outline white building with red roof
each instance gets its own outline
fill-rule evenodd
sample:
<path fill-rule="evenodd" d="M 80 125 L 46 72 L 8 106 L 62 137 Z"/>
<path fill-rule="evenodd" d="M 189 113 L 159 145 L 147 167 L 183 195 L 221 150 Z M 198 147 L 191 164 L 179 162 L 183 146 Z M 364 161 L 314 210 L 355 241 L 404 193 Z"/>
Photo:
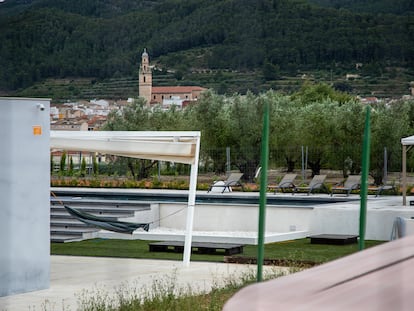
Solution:
<path fill-rule="evenodd" d="M 161 103 L 165 100 L 179 99 L 183 101 L 193 101 L 197 100 L 202 92 L 207 89 L 197 86 L 161 86 L 159 87 L 152 87 L 151 103 Z"/>
<path fill-rule="evenodd" d="M 189 102 L 198 100 L 202 92 L 208 89 L 198 86 L 152 86 L 152 71 L 149 62 L 149 57 L 145 48 L 144 50 L 139 71 L 139 96 L 145 98 L 148 104 L 157 104 L 168 105 L 172 102 L 182 102 L 181 106 L 183 106 Z"/>

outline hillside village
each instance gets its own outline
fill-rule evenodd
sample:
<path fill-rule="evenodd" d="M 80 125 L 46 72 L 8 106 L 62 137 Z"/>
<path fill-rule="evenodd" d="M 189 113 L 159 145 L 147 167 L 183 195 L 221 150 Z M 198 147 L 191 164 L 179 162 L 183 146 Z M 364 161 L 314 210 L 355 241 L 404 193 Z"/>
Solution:
<path fill-rule="evenodd" d="M 134 101 L 133 97 L 128 99 L 115 101 L 102 99 L 89 101 L 72 102 L 52 105 L 50 113 L 51 119 L 51 130 L 88 131 L 98 130 L 104 124 L 109 113 L 113 110 L 122 110 L 124 106 Z M 182 108 L 192 102 L 197 101 L 203 91 L 208 89 L 197 86 L 166 86 L 152 87 L 152 67 L 149 62 L 149 56 L 145 48 L 142 54 L 139 75 L 139 96 L 145 99 L 148 106 L 160 105 L 164 109 L 169 109 L 172 105 Z"/>
<path fill-rule="evenodd" d="M 97 99 L 89 101 L 84 100 L 75 102 L 69 102 L 57 104 L 53 104 L 50 111 L 51 123 L 51 130 L 82 131 L 99 131 L 107 119 L 108 114 L 112 111 L 122 111 L 128 104 L 133 103 L 134 98 L 127 99 Z M 198 100 L 203 92 L 208 89 L 201 86 L 153 86 L 153 71 L 156 69 L 151 65 L 149 55 L 145 48 L 141 55 L 141 63 L 139 64 L 138 79 L 138 92 L 137 97 L 144 99 L 148 107 L 153 107 L 157 106 L 167 110 L 174 106 L 181 109 L 189 104 Z M 85 158 L 88 172 L 91 172 L 94 161 L 105 161 L 105 156 L 99 154 L 97 160 L 91 153 L 83 153 L 67 151 L 68 164 L 72 161 L 78 167 Z M 383 102 L 390 104 L 400 98 L 391 98 L 377 97 L 373 92 L 370 96 L 358 96 L 357 99 L 363 104 L 374 105 Z M 52 160 L 55 165 L 54 171 L 58 171 L 58 163 L 61 161 L 62 151 L 54 151 L 52 154 Z M 414 98 L 414 84 L 412 81 L 406 95 L 402 96 L 400 99 L 407 100 Z M 344 77 L 345 81 L 358 80 L 361 78 L 359 74 L 349 74 Z M 356 69 L 360 69 L 364 64 L 357 63 Z M 300 78 L 304 81 L 310 78 L 306 75 Z"/>
<path fill-rule="evenodd" d="M 112 111 L 122 110 L 125 106 L 133 102 L 133 97 L 126 100 L 109 100 L 103 99 L 87 101 L 69 102 L 66 103 L 52 104 L 50 110 L 51 130 L 80 131 L 94 131 L 99 130 L 106 121 L 108 114 Z M 182 99 L 178 96 L 173 96 L 170 98 L 166 98 L 160 103 L 152 103 L 152 105 L 156 105 L 160 104 L 163 109 L 168 109 L 173 105 L 177 106 L 180 109 L 184 107 L 191 101 Z M 363 104 L 376 104 L 384 101 L 391 103 L 397 99 L 381 99 L 374 96 L 370 97 L 359 97 L 360 102 Z M 400 99 L 407 100 L 413 98 L 414 94 L 404 96 Z"/>
<path fill-rule="evenodd" d="M 83 101 L 54 104 L 50 108 L 51 126 L 51 130 L 82 131 L 92 131 L 99 130 L 105 122 L 108 115 L 113 110 L 117 111 L 122 110 L 125 106 L 134 101 L 133 98 L 119 100 L 97 99 L 89 101 L 83 100 Z M 141 56 L 141 61 L 139 69 L 138 95 L 144 99 L 149 107 L 158 105 L 166 110 L 175 105 L 179 109 L 183 108 L 192 102 L 196 102 L 203 91 L 208 89 L 200 86 L 153 86 L 152 70 L 155 67 L 151 66 L 149 56 L 146 49 L 144 49 Z M 384 101 L 391 103 L 397 99 L 385 99 L 374 96 L 358 97 L 362 104 L 375 104 Z M 410 94 L 401 98 L 406 100 L 414 97 L 414 90 L 413 83 L 411 83 Z M 358 77 L 352 75 L 351 79 L 357 79 Z M 348 81 L 350 75 L 346 75 Z"/>
<path fill-rule="evenodd" d="M 97 99 L 89 101 L 68 102 L 61 104 L 52 104 L 50 110 L 51 130 L 60 131 L 99 131 L 105 122 L 110 112 L 115 111 L 120 111 L 127 105 L 133 102 L 133 97 L 126 100 L 117 100 Z M 159 106 L 163 109 L 168 109 L 174 105 L 179 109 L 183 108 L 190 103 L 197 101 L 203 91 L 208 89 L 197 86 L 164 86 L 152 87 L 152 66 L 150 66 L 148 53 L 144 49 L 140 66 L 139 75 L 139 96 L 144 99 L 148 107 Z M 94 160 L 90 153 L 67 151 L 68 160 L 79 166 L 84 158 L 90 171 Z M 55 165 L 54 170 L 58 171 L 58 165 L 62 156 L 62 151 L 52 151 L 52 161 Z M 99 156 L 98 162 L 104 160 L 104 157 Z"/>
<path fill-rule="evenodd" d="M 51 130 L 80 131 L 92 131 L 99 130 L 105 122 L 108 115 L 112 110 L 120 110 L 133 99 L 116 101 L 104 100 L 100 100 L 85 101 L 62 103 L 64 104 L 52 104 L 50 108 L 50 118 L 51 122 L 50 126 Z"/>

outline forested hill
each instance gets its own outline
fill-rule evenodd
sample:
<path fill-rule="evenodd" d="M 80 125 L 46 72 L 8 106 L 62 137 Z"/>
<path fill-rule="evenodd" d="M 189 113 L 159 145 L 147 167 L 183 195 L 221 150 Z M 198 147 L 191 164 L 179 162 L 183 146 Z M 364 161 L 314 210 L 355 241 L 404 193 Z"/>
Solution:
<path fill-rule="evenodd" d="M 377 5 L 390 11 L 356 13 L 352 8 L 364 4 L 366 9 L 373 0 L 345 1 L 346 7 L 338 7 L 338 1 L 332 0 L 157 0 L 150 1 L 110 0 L 6 0 L 0 3 L 0 92 L 25 87 L 48 77 L 89 77 L 102 78 L 136 76 L 143 47 L 148 49 L 152 62 L 166 69 L 207 69 L 262 70 L 264 79 L 272 79 L 278 71 L 294 71 L 300 68 L 318 68 L 341 64 L 353 65 L 357 62 L 386 66 L 398 66 L 413 67 L 414 47 L 414 16 L 412 12 L 412 0 L 395 0 L 389 5 L 390 0 L 374 1 Z"/>
<path fill-rule="evenodd" d="M 322 6 L 331 7 L 338 9 L 348 9 L 355 12 L 378 13 L 383 13 L 402 14 L 404 15 L 412 13 L 414 10 L 414 1 L 410 0 L 308 0 L 311 2 Z"/>

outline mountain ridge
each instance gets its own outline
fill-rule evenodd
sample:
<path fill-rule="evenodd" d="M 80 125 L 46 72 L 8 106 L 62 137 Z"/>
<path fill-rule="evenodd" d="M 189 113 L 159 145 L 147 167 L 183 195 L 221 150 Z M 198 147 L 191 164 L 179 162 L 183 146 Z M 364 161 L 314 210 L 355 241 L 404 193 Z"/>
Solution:
<path fill-rule="evenodd" d="M 175 0 L 141 1 L 115 0 L 68 1 L 58 0 L 7 0 L 0 4 L 0 43 L 0 69 L 0 91 L 11 91 L 30 86 L 37 82 L 50 78 L 79 77 L 102 79 L 124 76 L 136 76 L 143 47 L 148 49 L 152 63 L 163 69 L 186 73 L 196 68 L 215 70 L 261 71 L 263 82 L 274 80 L 287 73 L 294 74 L 299 70 L 319 70 L 352 69 L 356 62 L 379 68 L 387 66 L 413 67 L 414 43 L 414 19 L 412 15 L 356 13 L 344 8 L 354 3 L 354 7 L 372 4 L 370 0 L 344 1 L 344 7 L 336 8 L 338 1 L 264 0 L 249 1 L 245 0 L 190 0 L 186 2 Z M 400 0 L 394 2 L 395 6 L 410 7 L 412 1 Z M 376 1 L 385 7 L 389 0 Z M 199 51 L 197 58 L 191 57 L 193 51 Z"/>

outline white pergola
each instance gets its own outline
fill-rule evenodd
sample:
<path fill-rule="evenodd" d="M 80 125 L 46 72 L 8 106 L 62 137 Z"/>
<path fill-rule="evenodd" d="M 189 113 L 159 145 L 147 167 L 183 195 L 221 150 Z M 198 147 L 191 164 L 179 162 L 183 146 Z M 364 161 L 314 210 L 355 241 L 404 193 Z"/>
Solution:
<path fill-rule="evenodd" d="M 402 183 L 403 203 L 404 207 L 406 204 L 406 192 L 407 188 L 406 167 L 406 156 L 407 152 L 411 149 L 414 144 L 414 136 L 408 136 L 410 137 L 403 138 L 401 139 L 402 149 Z"/>
<path fill-rule="evenodd" d="M 144 159 L 167 161 L 191 165 L 191 170 L 189 190 L 185 240 L 183 262 L 185 266 L 189 266 L 191 253 L 192 233 L 198 169 L 200 142 L 200 132 L 196 131 L 192 132 L 180 131 L 182 132 L 151 131 L 51 131 L 50 136 L 50 148 L 78 151 L 97 152 L 104 154 L 109 154 Z"/>

